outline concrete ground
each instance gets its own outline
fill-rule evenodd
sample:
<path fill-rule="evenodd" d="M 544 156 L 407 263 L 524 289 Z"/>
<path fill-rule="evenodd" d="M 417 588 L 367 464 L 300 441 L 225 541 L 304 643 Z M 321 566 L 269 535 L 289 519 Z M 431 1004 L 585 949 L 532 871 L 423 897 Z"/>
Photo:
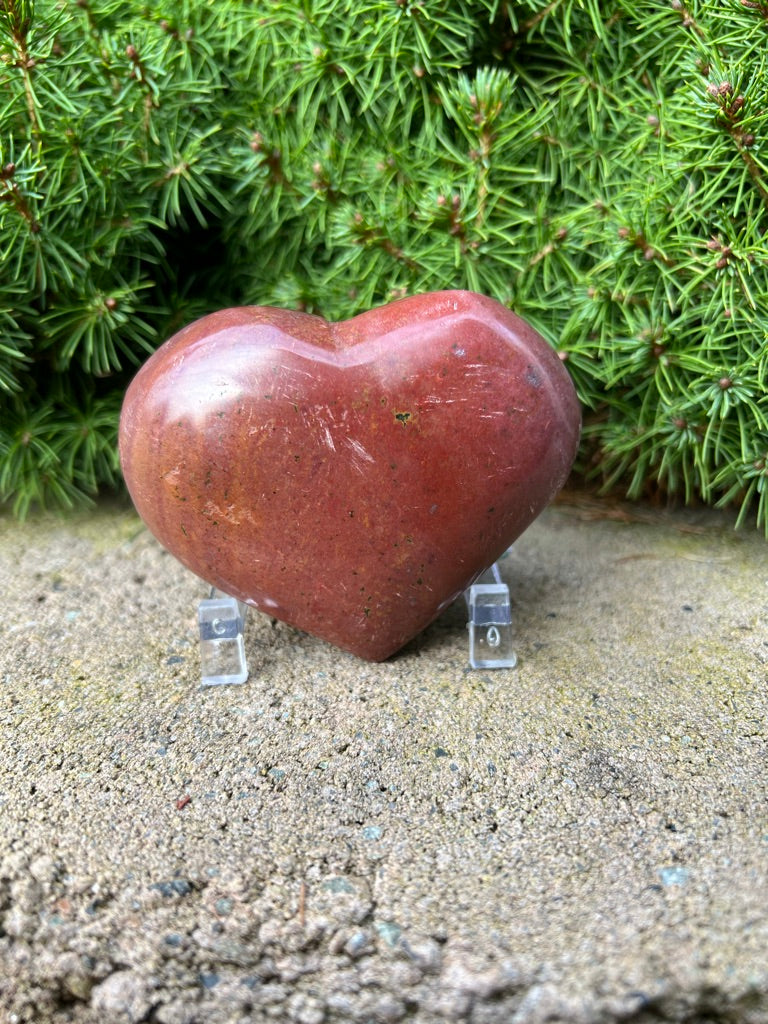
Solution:
<path fill-rule="evenodd" d="M 252 679 L 242 687 L 200 689 L 195 607 L 207 588 L 161 550 L 126 506 L 109 505 L 73 519 L 0 520 L 0 582 L 4 599 L 0 636 L 0 1022 L 212 1024 L 249 1021 L 516 1024 L 685 1021 L 712 1024 L 768 1023 L 768 547 L 761 536 L 712 511 L 666 514 L 635 506 L 599 505 L 577 495 L 558 502 L 520 539 L 502 565 L 512 591 L 519 665 L 515 670 L 469 671 L 464 604 L 458 604 L 388 664 L 367 664 L 254 613 L 245 630 Z"/>

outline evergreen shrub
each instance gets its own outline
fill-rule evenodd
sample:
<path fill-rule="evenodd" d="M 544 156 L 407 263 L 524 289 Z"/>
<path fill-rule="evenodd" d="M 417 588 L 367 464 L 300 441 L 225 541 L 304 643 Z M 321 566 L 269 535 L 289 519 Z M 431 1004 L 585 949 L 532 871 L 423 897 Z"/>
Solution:
<path fill-rule="evenodd" d="M 738 506 L 768 530 L 768 0 L 303 0 L 158 0 L 37 0 L 0 0 L 0 498 L 20 516 L 37 503 L 68 506 L 119 482 L 115 434 L 122 393 L 138 364 L 175 329 L 214 308 L 245 303 L 286 305 L 342 319 L 404 293 L 466 287 L 495 297 L 531 321 L 567 360 L 586 413 L 580 469 L 633 496 L 653 493 Z"/>

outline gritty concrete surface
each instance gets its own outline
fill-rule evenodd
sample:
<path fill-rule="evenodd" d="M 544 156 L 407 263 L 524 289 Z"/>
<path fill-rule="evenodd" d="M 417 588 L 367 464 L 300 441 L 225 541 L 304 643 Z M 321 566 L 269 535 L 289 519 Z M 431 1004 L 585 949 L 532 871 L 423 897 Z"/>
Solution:
<path fill-rule="evenodd" d="M 515 1024 L 686 1021 L 715 1024 L 768 1022 L 768 697 L 768 546 L 760 536 L 713 512 L 663 514 L 636 507 L 597 507 L 576 497 L 554 506 L 522 537 L 502 564 L 513 595 L 519 667 L 496 672 L 468 670 L 464 607 L 457 604 L 394 660 L 380 665 L 364 663 L 260 615 L 249 616 L 246 633 L 252 680 L 240 688 L 200 689 L 195 605 L 207 588 L 162 551 L 127 507 L 109 506 L 70 520 L 0 521 L 0 578 L 4 600 L 0 637 L 0 1022 L 211 1024 L 249 1021 Z"/>

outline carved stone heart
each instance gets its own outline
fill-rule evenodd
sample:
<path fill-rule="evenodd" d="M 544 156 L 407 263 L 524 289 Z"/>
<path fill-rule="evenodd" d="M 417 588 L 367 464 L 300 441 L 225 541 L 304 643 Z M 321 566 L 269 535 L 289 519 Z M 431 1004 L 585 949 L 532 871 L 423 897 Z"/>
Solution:
<path fill-rule="evenodd" d="M 468 292 L 448 291 L 410 297 L 337 324 L 306 314 L 265 307 L 230 308 L 204 317 L 173 336 L 144 365 L 128 388 L 120 423 L 120 452 L 125 479 L 138 512 L 162 544 L 201 579 L 267 613 L 369 660 L 385 660 L 427 625 L 515 540 L 559 490 L 569 473 L 579 440 L 580 412 L 573 385 L 558 356 L 532 328 L 496 301 Z"/>

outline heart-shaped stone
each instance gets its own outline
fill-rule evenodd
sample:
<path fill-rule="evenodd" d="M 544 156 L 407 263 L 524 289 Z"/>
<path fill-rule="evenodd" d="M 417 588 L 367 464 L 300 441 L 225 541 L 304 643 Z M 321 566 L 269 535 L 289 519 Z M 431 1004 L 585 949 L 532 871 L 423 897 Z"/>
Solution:
<path fill-rule="evenodd" d="M 496 301 L 470 292 L 448 291 L 410 297 L 337 324 L 307 314 L 266 307 L 229 308 L 196 321 L 166 342 L 142 367 L 126 393 L 120 424 L 120 453 L 126 483 L 140 516 L 164 546 L 203 580 L 267 613 L 369 660 L 386 659 L 428 624 L 507 549 L 560 489 L 570 470 L 579 439 L 580 411 L 571 379 L 556 354 L 530 326 Z"/>

